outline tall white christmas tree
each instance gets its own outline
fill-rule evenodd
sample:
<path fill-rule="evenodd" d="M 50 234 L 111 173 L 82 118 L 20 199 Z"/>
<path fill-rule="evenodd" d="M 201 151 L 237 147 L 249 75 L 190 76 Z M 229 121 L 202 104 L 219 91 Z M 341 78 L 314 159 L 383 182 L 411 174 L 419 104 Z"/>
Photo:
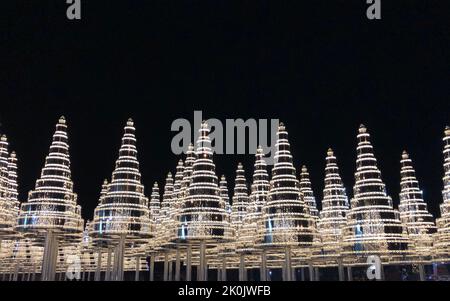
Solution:
<path fill-rule="evenodd" d="M 285 258 L 283 279 L 290 280 L 292 276 L 292 271 L 291 252 L 295 251 L 296 257 L 301 258 L 307 258 L 310 254 L 311 247 L 316 233 L 315 224 L 314 220 L 310 214 L 309 209 L 304 201 L 300 192 L 299 185 L 296 175 L 296 170 L 293 163 L 288 136 L 285 126 L 281 123 L 278 129 L 276 147 L 275 160 L 267 203 L 263 206 L 263 227 L 260 228 L 260 235 L 259 246 L 264 249 L 273 249 L 277 248 L 285 251 Z"/>
<path fill-rule="evenodd" d="M 115 274 L 113 278 L 116 280 L 122 280 L 124 271 L 123 258 L 125 254 L 125 243 L 144 244 L 152 236 L 149 206 L 147 197 L 144 194 L 144 187 L 141 183 L 141 177 L 137 155 L 135 131 L 134 122 L 129 118 L 124 128 L 124 132 L 118 158 L 116 162 L 115 169 L 112 174 L 112 178 L 105 195 L 101 199 L 97 207 L 94 212 L 92 235 L 95 241 L 102 241 L 110 246 L 118 245 L 115 253 L 116 261 Z"/>
<path fill-rule="evenodd" d="M 377 166 L 377 161 L 374 155 L 372 146 L 370 140 L 370 136 L 365 126 L 361 124 L 357 138 L 358 142 L 357 153 L 354 192 L 354 197 L 351 201 L 351 208 L 347 215 L 347 224 L 344 232 L 343 249 L 344 260 L 349 264 L 366 264 L 367 257 L 371 255 L 376 255 L 380 257 L 383 263 L 400 263 L 409 260 L 407 256 L 411 255 L 410 242 L 400 219 L 399 211 L 393 209 L 392 199 L 386 193 L 385 185 L 382 180 L 380 171 Z"/>
<path fill-rule="evenodd" d="M 318 265 L 327 266 L 336 266 L 341 254 L 341 243 L 343 236 L 343 229 L 346 224 L 346 215 L 349 209 L 348 199 L 346 193 L 339 171 L 336 158 L 332 149 L 328 149 L 326 161 L 324 187 L 323 192 L 322 207 L 319 218 L 317 222 L 318 238 L 319 245 L 314 254 Z"/>
<path fill-rule="evenodd" d="M 416 177 L 412 162 L 407 152 L 404 151 L 400 162 L 401 164 L 400 201 L 399 208 L 401 220 L 406 227 L 409 235 L 415 245 L 416 253 L 422 260 L 431 259 L 433 244 L 433 239 L 432 235 L 436 232 L 436 228 L 433 217 L 429 212 L 427 205 L 423 198 L 423 193 L 420 188 L 419 183 Z"/>
<path fill-rule="evenodd" d="M 444 146 L 443 153 L 444 157 L 444 161 L 443 168 L 444 166 L 443 187 L 442 193 L 443 201 L 440 207 L 441 217 L 436 220 L 438 230 L 435 241 L 436 259 L 442 261 L 446 262 L 450 261 L 450 127 L 447 126 L 445 129 L 444 138 L 443 137 Z"/>
<path fill-rule="evenodd" d="M 28 197 L 28 202 L 22 203 L 20 213 L 17 222 L 16 228 L 20 231 L 31 233 L 38 237 L 45 237 L 45 245 L 42 280 L 54 280 L 56 264 L 55 260 L 59 242 L 71 242 L 80 240 L 84 222 L 81 217 L 81 208 L 77 203 L 77 196 L 73 191 L 73 183 L 71 179 L 70 160 L 67 130 L 67 126 L 65 118 L 61 117 L 56 126 L 56 130 L 53 136 L 53 140 L 40 177 L 36 182 L 35 189 L 29 192 Z"/>
<path fill-rule="evenodd" d="M 255 157 L 256 158 L 254 166 L 253 181 L 251 187 L 251 191 L 249 199 L 249 203 L 246 210 L 246 213 L 243 219 L 242 226 L 238 233 L 237 246 L 236 248 L 238 252 L 253 253 L 256 251 L 255 247 L 258 241 L 258 227 L 263 225 L 263 215 L 262 210 L 266 203 L 270 186 L 269 181 L 269 176 L 267 170 L 267 165 L 264 159 L 264 154 L 262 148 L 258 147 Z"/>
<path fill-rule="evenodd" d="M 199 245 L 200 259 L 199 273 L 198 280 L 206 280 L 206 245 L 219 243 L 232 239 L 231 232 L 231 227 L 227 219 L 226 205 L 224 200 L 220 196 L 218 179 L 215 170 L 215 166 L 212 159 L 213 155 L 209 133 L 210 130 L 206 122 L 203 122 L 199 130 L 199 136 L 196 149 L 196 158 L 193 166 L 191 178 L 189 186 L 187 190 L 187 195 L 183 201 L 183 205 L 180 211 L 179 226 L 180 242 Z"/>

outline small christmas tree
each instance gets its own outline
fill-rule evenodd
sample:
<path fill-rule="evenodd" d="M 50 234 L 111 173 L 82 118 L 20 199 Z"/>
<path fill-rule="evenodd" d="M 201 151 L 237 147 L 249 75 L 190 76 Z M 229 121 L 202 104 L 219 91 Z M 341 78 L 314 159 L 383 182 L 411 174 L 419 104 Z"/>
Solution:
<path fill-rule="evenodd" d="M 319 217 L 319 213 L 317 208 L 316 201 L 312 188 L 311 182 L 310 180 L 310 176 L 306 166 L 303 165 L 301 170 L 300 177 L 300 191 L 303 195 L 303 197 L 304 201 L 309 208 L 310 213 L 313 218 L 317 221 Z"/>
<path fill-rule="evenodd" d="M 15 234 L 14 228 L 18 212 L 17 189 L 17 182 L 16 180 L 17 176 L 16 171 L 17 167 L 16 162 L 15 153 L 11 153 L 8 159 L 8 142 L 6 136 L 4 135 L 0 137 L 0 234 L 3 239 L 14 236 Z"/>

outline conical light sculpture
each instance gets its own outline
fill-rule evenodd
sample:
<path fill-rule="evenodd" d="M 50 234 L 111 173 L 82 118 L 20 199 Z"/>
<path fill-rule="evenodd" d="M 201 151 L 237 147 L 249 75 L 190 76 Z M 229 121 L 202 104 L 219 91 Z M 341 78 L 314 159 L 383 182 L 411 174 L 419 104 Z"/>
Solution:
<path fill-rule="evenodd" d="M 315 250 L 314 255 L 315 266 L 336 266 L 340 263 L 341 249 L 341 244 L 343 237 L 343 230 L 346 225 L 346 215 L 349 209 L 348 199 L 346 193 L 340 174 L 336 157 L 332 149 L 328 149 L 326 161 L 324 187 L 323 192 L 322 207 L 319 218 L 317 222 L 317 227 L 319 239 L 319 244 Z"/>
<path fill-rule="evenodd" d="M 430 261 L 433 254 L 433 235 L 436 231 L 436 227 L 432 215 L 429 213 L 427 204 L 423 198 L 423 193 L 419 185 L 412 162 L 407 152 L 403 151 L 400 163 L 401 164 L 400 201 L 399 208 L 401 221 L 407 228 L 408 233 L 416 248 L 416 253 L 421 261 Z"/>
<path fill-rule="evenodd" d="M 347 215 L 347 224 L 344 231 L 343 248 L 343 254 L 346 264 L 351 266 L 361 264 L 366 265 L 368 256 L 378 256 L 381 260 L 383 264 L 399 264 L 409 261 L 411 256 L 410 243 L 406 231 L 400 220 L 399 212 L 393 209 L 392 199 L 387 195 L 384 183 L 381 178 L 381 173 L 377 166 L 377 161 L 374 155 L 369 133 L 364 125 L 360 125 L 359 132 L 357 138 L 358 142 L 357 153 L 354 192 L 354 196 L 351 202 L 351 208 Z"/>
<path fill-rule="evenodd" d="M 444 166 L 443 187 L 442 193 L 443 201 L 440 206 L 441 217 L 436 220 L 438 231 L 436 235 L 435 246 L 436 255 L 435 256 L 436 260 L 444 262 L 450 262 L 450 127 L 446 126 L 443 139 L 444 145 L 443 153 L 444 157 L 444 161 L 443 168 Z"/>
<path fill-rule="evenodd" d="M 286 129 L 284 124 L 280 123 L 277 133 L 277 137 L 275 159 L 267 202 L 263 208 L 263 227 L 260 228 L 260 239 L 258 242 L 259 247 L 266 249 L 279 249 L 285 251 L 285 260 L 283 272 L 283 279 L 290 280 L 292 276 L 292 271 L 291 252 L 295 251 L 298 257 L 308 258 L 316 232 L 314 219 L 310 215 L 309 209 L 303 199 L 299 189 L 299 182 L 296 176 L 296 170 L 293 164 L 293 159 L 290 150 L 290 146 Z"/>
<path fill-rule="evenodd" d="M 81 240 L 81 235 L 84 223 L 81 217 L 81 208 L 77 203 L 77 196 L 73 191 L 73 184 L 71 177 L 69 150 L 67 131 L 67 126 L 65 118 L 61 117 L 56 126 L 56 130 L 53 136 L 53 140 L 40 177 L 36 182 L 35 189 L 28 194 L 28 201 L 22 204 L 17 223 L 16 229 L 41 239 L 45 237 L 45 244 L 42 274 L 42 280 L 54 280 L 58 247 L 58 242 L 70 243 Z"/>
<path fill-rule="evenodd" d="M 215 173 L 215 166 L 212 159 L 213 155 L 209 133 L 210 130 L 206 122 L 203 122 L 199 130 L 199 137 L 197 142 L 196 155 L 196 159 L 194 163 L 189 187 L 180 212 L 180 221 L 178 233 L 182 230 L 181 236 L 184 243 L 199 245 L 200 251 L 200 265 L 199 280 L 206 280 L 206 253 L 206 244 L 215 244 L 232 239 L 231 233 L 231 227 L 227 219 L 227 214 L 225 210 L 226 203 L 220 196 L 218 179 Z"/>
<path fill-rule="evenodd" d="M 123 280 L 123 260 L 125 243 L 134 244 L 145 244 L 152 235 L 149 206 L 147 197 L 144 194 L 144 187 L 141 183 L 141 177 L 137 155 L 135 129 L 133 120 L 129 119 L 124 128 L 124 132 L 118 158 L 106 193 L 99 203 L 94 212 L 93 227 L 91 235 L 96 243 L 101 242 L 109 246 L 113 245 L 117 245 L 115 255 L 114 280 Z"/>
<path fill-rule="evenodd" d="M 300 178 L 300 192 L 302 193 L 304 201 L 309 208 L 310 214 L 313 218 L 317 221 L 319 217 L 319 212 L 317 208 L 316 200 L 313 192 L 309 173 L 307 168 L 304 164 L 301 169 Z"/>

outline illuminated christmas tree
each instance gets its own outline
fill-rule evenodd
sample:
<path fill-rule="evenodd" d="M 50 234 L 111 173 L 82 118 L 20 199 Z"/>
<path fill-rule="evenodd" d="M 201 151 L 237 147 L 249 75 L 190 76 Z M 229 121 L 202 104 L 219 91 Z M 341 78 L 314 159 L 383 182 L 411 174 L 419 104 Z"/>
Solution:
<path fill-rule="evenodd" d="M 251 253 L 256 251 L 255 246 L 258 240 L 258 226 L 262 224 L 262 210 L 267 201 L 268 194 L 270 186 L 269 181 L 269 177 L 263 151 L 261 147 L 258 147 L 256 154 L 256 158 L 254 166 L 253 181 L 251 188 L 251 192 L 249 200 L 249 205 L 247 206 L 246 213 L 243 219 L 243 224 L 238 234 L 237 247 L 237 252 Z"/>
<path fill-rule="evenodd" d="M 269 248 L 271 249 L 278 248 L 285 251 L 285 260 L 283 272 L 283 279 L 290 280 L 292 276 L 292 271 L 291 252 L 295 251 L 295 258 L 306 258 L 310 255 L 310 251 L 316 232 L 314 219 L 310 215 L 309 208 L 303 200 L 299 188 L 299 182 L 296 177 L 296 171 L 293 163 L 288 136 L 285 126 L 281 123 L 278 129 L 277 136 L 275 159 L 275 163 L 272 172 L 269 194 L 267 202 L 263 208 L 263 227 L 260 228 L 260 237 L 259 246 L 265 249 Z"/>
<path fill-rule="evenodd" d="M 263 208 L 264 220 L 264 226 L 262 229 L 262 240 L 260 243 L 262 247 L 276 247 L 293 246 L 310 247 L 312 243 L 315 232 L 314 221 L 309 212 L 309 209 L 301 197 L 299 187 L 299 182 L 296 177 L 296 171 L 293 163 L 288 136 L 285 126 L 281 123 L 278 129 L 276 146 L 275 163 L 272 172 L 272 178 L 267 202 Z"/>
<path fill-rule="evenodd" d="M 161 205 L 161 230 L 158 238 L 161 246 L 168 247 L 169 243 L 169 234 L 170 229 L 173 225 L 173 221 L 171 217 L 173 209 L 174 204 L 176 199 L 174 196 L 174 184 L 172 174 L 169 172 L 166 178 L 166 182 L 164 188 L 163 199 Z"/>
<path fill-rule="evenodd" d="M 324 187 L 323 193 L 322 208 L 317 225 L 319 239 L 319 243 L 318 247 L 315 251 L 315 259 L 319 263 L 316 265 L 329 266 L 336 266 L 340 256 L 341 250 L 341 243 L 343 236 L 343 229 L 346 224 L 346 215 L 349 209 L 348 200 L 344 186 L 340 176 L 336 158 L 332 149 L 328 149 L 326 160 Z"/>
<path fill-rule="evenodd" d="M 19 213 L 20 203 L 18 200 L 18 194 L 17 171 L 17 160 L 15 152 L 11 152 L 11 153 L 8 159 L 8 165 L 7 169 L 8 171 L 8 194 L 10 205 L 12 207 L 12 211 L 14 222 L 17 218 Z"/>
<path fill-rule="evenodd" d="M 56 126 L 56 130 L 53 136 L 53 140 L 40 177 L 36 182 L 35 189 L 28 194 L 28 201 L 22 204 L 16 228 L 21 231 L 34 234 L 38 237 L 45 237 L 45 245 L 42 280 L 54 280 L 56 257 L 55 252 L 57 252 L 59 242 L 70 243 L 81 240 L 81 235 L 84 223 L 81 217 L 81 208 L 77 203 L 77 196 L 73 191 L 73 183 L 71 179 L 69 149 L 67 131 L 67 126 L 65 118 L 61 117 Z"/>
<path fill-rule="evenodd" d="M 154 224 L 153 229 L 156 229 L 156 226 L 160 224 L 160 215 L 161 205 L 159 189 L 158 184 L 156 181 L 153 186 L 150 201 L 150 206 L 149 204 L 151 222 Z"/>
<path fill-rule="evenodd" d="M 247 184 L 245 176 L 245 172 L 241 163 L 239 163 L 237 168 L 235 182 L 234 192 L 232 204 L 232 215 L 231 213 L 232 222 L 236 227 L 239 231 L 243 223 L 243 220 L 246 214 L 249 203 L 249 198 Z"/>
<path fill-rule="evenodd" d="M 436 220 L 438 231 L 436 236 L 435 245 L 436 254 L 435 256 L 437 260 L 446 262 L 450 261 L 450 127 L 447 126 L 445 129 L 445 134 L 443 139 L 444 145 L 443 153 L 444 157 L 444 164 L 443 191 L 442 189 L 443 202 L 440 206 L 441 217 Z"/>
<path fill-rule="evenodd" d="M 358 141 L 354 193 L 354 197 L 351 201 L 351 208 L 347 215 L 347 224 L 344 231 L 343 252 L 345 259 L 348 264 L 352 264 L 365 263 L 369 255 L 376 255 L 380 257 L 383 263 L 400 263 L 408 260 L 407 255 L 411 255 L 409 243 L 410 243 L 405 230 L 400 220 L 399 212 L 393 209 L 392 199 L 387 195 L 385 187 L 381 177 L 381 173 L 377 167 L 377 163 L 370 140 L 370 136 L 365 126 L 361 125 L 359 131 L 357 138 Z"/>
<path fill-rule="evenodd" d="M 178 231 L 181 241 L 191 244 L 198 244 L 200 250 L 199 280 L 206 280 L 206 244 L 210 243 L 214 244 L 232 239 L 230 235 L 231 231 L 231 227 L 227 219 L 226 205 L 224 200 L 220 197 L 220 193 L 218 185 L 218 179 L 215 173 L 215 166 L 212 159 L 213 155 L 208 125 L 203 121 L 199 130 L 199 137 L 197 142 L 196 155 L 196 159 L 194 163 L 189 187 L 180 212 L 180 222 Z"/>
<path fill-rule="evenodd" d="M 424 201 L 422 191 L 419 186 L 412 163 L 412 161 L 409 157 L 408 153 L 405 150 L 402 155 L 401 164 L 401 181 L 400 185 L 401 187 L 399 208 L 401 221 L 407 227 L 408 233 L 414 242 L 416 249 L 416 254 L 420 256 L 422 259 L 431 258 L 433 242 L 432 234 L 436 232 L 436 227 L 434 223 L 433 216 L 429 213 L 426 202 Z"/>
<path fill-rule="evenodd" d="M 3 239 L 14 236 L 15 232 L 14 229 L 18 212 L 17 189 L 17 176 L 16 171 L 17 169 L 15 153 L 11 153 L 8 159 L 8 142 L 6 136 L 4 135 L 0 137 L 0 234 Z"/>
<path fill-rule="evenodd" d="M 219 184 L 220 194 L 221 198 L 225 201 L 226 205 L 226 212 L 227 212 L 229 216 L 228 218 L 229 222 L 231 222 L 231 218 L 232 208 L 230 201 L 228 189 L 228 185 L 226 179 L 227 178 L 223 175 L 222 174 L 221 179 Z"/>
<path fill-rule="evenodd" d="M 115 168 L 112 174 L 112 179 L 107 191 L 94 212 L 92 236 L 97 241 L 102 241 L 109 246 L 117 245 L 117 249 L 115 253 L 117 259 L 115 268 L 116 272 L 114 276 L 115 280 L 122 280 L 123 276 L 123 261 L 125 242 L 136 244 L 146 243 L 148 238 L 152 236 L 148 199 L 144 196 L 144 187 L 141 183 L 141 175 L 139 169 L 139 163 L 137 159 L 137 153 L 134 122 L 129 118 L 124 129 L 124 133 Z"/>
<path fill-rule="evenodd" d="M 187 196 L 184 201 L 183 207 L 180 214 L 182 223 L 186 225 L 184 236 L 186 240 L 201 241 L 219 241 L 230 238 L 224 236 L 227 230 L 230 226 L 226 219 L 225 201 L 221 199 L 218 184 L 218 180 L 215 171 L 215 166 L 212 159 L 213 155 L 210 139 L 208 135 L 210 130 L 205 122 L 203 122 L 199 131 L 199 138 L 197 142 L 196 157 L 193 167 L 190 184 L 187 190 Z"/>
<path fill-rule="evenodd" d="M 311 185 L 310 176 L 306 166 L 303 165 L 301 170 L 300 177 L 300 191 L 303 195 L 303 197 L 304 201 L 309 208 L 310 213 L 313 218 L 317 221 L 319 217 L 319 213 L 317 208 L 316 201 Z"/>

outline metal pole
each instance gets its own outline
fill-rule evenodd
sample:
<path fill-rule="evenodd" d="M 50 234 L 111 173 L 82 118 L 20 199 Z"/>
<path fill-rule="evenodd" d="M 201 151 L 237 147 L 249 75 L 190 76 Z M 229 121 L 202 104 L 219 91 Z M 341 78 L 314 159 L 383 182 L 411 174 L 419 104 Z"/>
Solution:
<path fill-rule="evenodd" d="M 180 251 L 178 247 L 177 246 L 176 253 L 175 271 L 175 281 L 180 281 L 180 265 L 181 267 Z"/>
<path fill-rule="evenodd" d="M 138 256 L 136 256 L 136 266 L 135 277 L 135 281 L 139 281 L 140 267 L 140 257 Z"/>
<path fill-rule="evenodd" d="M 94 281 L 100 281 L 101 279 L 101 273 L 102 257 L 102 253 L 100 248 L 99 248 L 97 253 L 98 255 L 97 262 L 96 273 L 95 271 Z"/>
<path fill-rule="evenodd" d="M 169 266 L 168 275 L 168 281 L 172 281 L 173 279 L 173 261 L 169 259 L 169 263 L 168 268 Z"/>
<path fill-rule="evenodd" d="M 338 269 L 339 281 L 345 281 L 344 269 L 342 259 L 338 259 Z"/>
<path fill-rule="evenodd" d="M 168 281 L 168 254 L 166 250 L 164 253 L 164 262 L 163 279 L 164 281 Z"/>
<path fill-rule="evenodd" d="M 425 271 L 424 266 L 424 265 L 425 264 L 421 263 L 419 265 L 419 271 L 420 281 L 425 281 L 426 279 Z"/>
<path fill-rule="evenodd" d="M 309 281 L 315 281 L 314 273 L 314 269 L 312 265 L 310 263 L 308 267 L 309 271 Z"/>
<path fill-rule="evenodd" d="M 150 275 L 149 279 L 150 281 L 154 281 L 154 270 L 155 258 L 156 254 L 152 254 L 150 258 Z"/>
<path fill-rule="evenodd" d="M 290 247 L 286 247 L 285 250 L 285 281 L 291 281 L 292 272 L 291 271 L 291 252 Z"/>
<path fill-rule="evenodd" d="M 240 255 L 239 276 L 239 281 L 245 281 L 245 256 L 242 252 Z"/>
<path fill-rule="evenodd" d="M 206 246 L 204 241 L 201 241 L 200 246 L 200 256 L 199 277 L 199 281 L 205 281 L 206 278 L 204 274 L 205 274 L 205 268 Z"/>
<path fill-rule="evenodd" d="M 315 281 L 320 281 L 320 271 L 318 267 L 316 267 L 315 270 Z"/>
<path fill-rule="evenodd" d="M 124 277 L 124 256 L 125 242 L 125 238 L 126 238 L 125 234 L 122 234 L 120 238 L 120 241 L 118 246 L 117 263 L 118 263 L 117 270 L 117 280 L 119 281 L 123 281 Z"/>
<path fill-rule="evenodd" d="M 225 254 L 222 258 L 222 262 L 221 277 L 221 281 L 226 281 L 227 279 L 227 262 Z"/>
<path fill-rule="evenodd" d="M 107 251 L 107 260 L 105 276 L 105 281 L 110 281 L 111 279 L 111 268 L 112 252 L 111 248 L 108 248 Z"/>
<path fill-rule="evenodd" d="M 353 267 L 349 266 L 347 268 L 347 277 L 348 281 L 353 281 L 353 277 L 352 268 Z"/>
<path fill-rule="evenodd" d="M 192 247 L 190 244 L 187 246 L 186 263 L 186 281 L 191 281 L 192 269 Z"/>
<path fill-rule="evenodd" d="M 266 250 L 262 250 L 261 257 L 261 261 L 260 276 L 260 280 L 263 281 L 267 281 L 267 257 Z"/>

